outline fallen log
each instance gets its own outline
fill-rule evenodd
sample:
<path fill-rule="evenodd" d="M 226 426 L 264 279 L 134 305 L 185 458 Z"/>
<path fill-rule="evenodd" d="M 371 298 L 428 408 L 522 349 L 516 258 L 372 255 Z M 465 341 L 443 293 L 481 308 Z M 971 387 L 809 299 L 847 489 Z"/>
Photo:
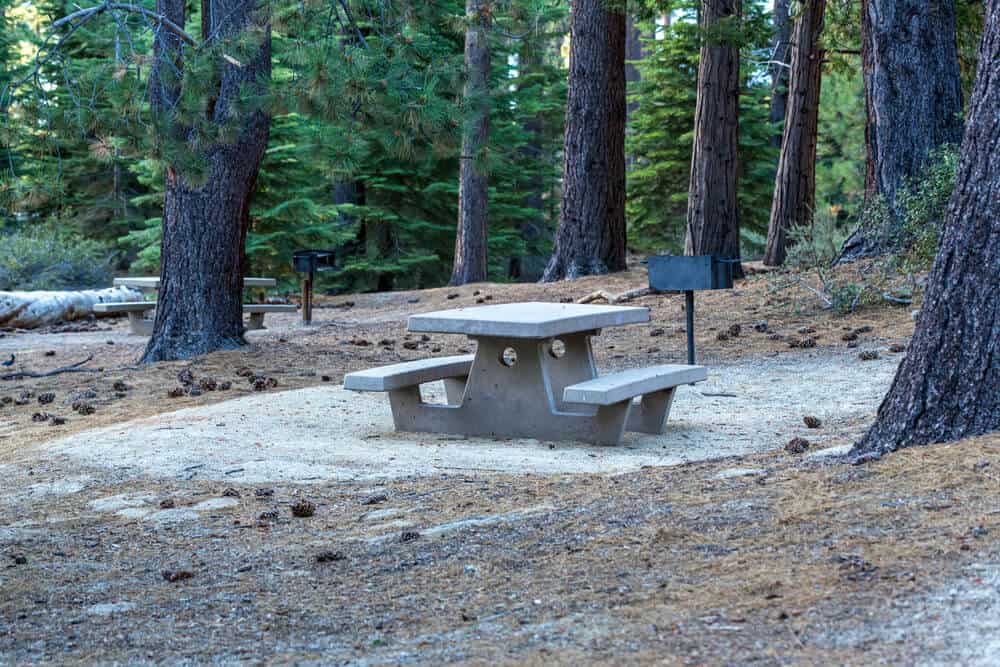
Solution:
<path fill-rule="evenodd" d="M 142 300 L 142 292 L 126 287 L 113 287 L 99 290 L 65 291 L 20 291 L 0 292 L 0 326 L 20 328 L 34 328 L 62 321 L 69 321 L 86 317 L 93 313 L 93 306 L 98 303 L 115 303 Z"/>
<path fill-rule="evenodd" d="M 622 303 L 651 294 L 652 290 L 648 287 L 644 287 L 627 291 L 617 295 L 611 293 L 606 290 L 598 290 L 576 300 L 576 304 L 588 304 L 596 301 L 603 300 L 610 304 Z"/>

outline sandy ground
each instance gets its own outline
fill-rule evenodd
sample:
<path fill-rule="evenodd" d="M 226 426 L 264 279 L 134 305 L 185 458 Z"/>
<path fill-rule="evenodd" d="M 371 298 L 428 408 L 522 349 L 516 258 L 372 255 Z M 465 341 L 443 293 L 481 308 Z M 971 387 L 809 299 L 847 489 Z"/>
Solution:
<path fill-rule="evenodd" d="M 839 317 L 759 276 L 699 301 L 699 344 L 711 381 L 679 391 L 666 435 L 629 437 L 621 447 L 393 434 L 384 396 L 344 393 L 338 386 L 344 371 L 406 359 L 458 353 L 469 343 L 455 337 L 412 338 L 404 330 L 407 313 L 473 303 L 487 295 L 498 301 L 574 298 L 600 287 L 619 293 L 645 280 L 634 273 L 545 287 L 491 285 L 326 299 L 313 328 L 300 328 L 292 316 L 268 317 L 269 331 L 250 333 L 250 347 L 189 362 L 134 367 L 144 340 L 126 335 L 123 321 L 96 321 L 77 333 L 1 332 L 0 351 L 18 354 L 18 368 L 48 369 L 94 354 L 87 373 L 0 383 L 0 463 L 0 664 L 692 664 L 1000 664 L 1000 436 L 911 450 L 856 468 L 837 458 L 869 422 L 898 362 L 912 327 L 908 310 L 882 305 Z M 639 301 L 653 310 L 652 324 L 605 331 L 594 347 L 604 369 L 682 360 L 679 299 L 657 295 Z M 230 390 L 167 398 L 180 371 L 234 384 Z M 245 367 L 278 380 L 278 390 L 254 393 L 237 371 Z M 804 454 L 782 448 L 793 435 L 812 441 Z M 63 417 L 65 424 L 31 421 L 41 409 Z M 70 407 L 82 399 L 95 410 L 81 415 Z M 804 415 L 820 417 L 822 428 L 806 429 Z M 875 360 L 860 361 L 861 350 L 879 352 Z"/>
<path fill-rule="evenodd" d="M 841 442 L 858 432 L 859 419 L 872 416 L 895 371 L 896 360 L 888 357 L 859 365 L 842 352 L 755 359 L 714 366 L 709 381 L 679 389 L 668 431 L 658 436 L 629 433 L 620 447 L 603 447 L 520 439 L 499 441 L 448 435 L 394 433 L 386 396 L 379 394 L 348 392 L 339 387 L 323 386 L 243 398 L 203 407 L 191 408 L 84 432 L 44 445 L 45 457 L 62 456 L 67 465 L 107 466 L 151 477 L 218 480 L 245 483 L 263 483 L 281 481 L 318 483 L 332 480 L 369 480 L 432 475 L 445 470 L 525 474 L 614 473 L 777 449 L 794 436 L 808 436 L 818 447 L 827 441 Z M 803 424 L 803 415 L 820 417 L 825 427 L 810 432 Z"/>

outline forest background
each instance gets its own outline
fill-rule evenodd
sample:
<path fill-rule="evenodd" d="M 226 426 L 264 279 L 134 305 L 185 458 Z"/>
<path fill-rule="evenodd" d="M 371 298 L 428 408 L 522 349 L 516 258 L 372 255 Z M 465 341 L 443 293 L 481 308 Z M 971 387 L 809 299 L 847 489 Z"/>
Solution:
<path fill-rule="evenodd" d="M 321 287 L 335 292 L 431 287 L 448 282 L 455 246 L 462 127 L 478 100 L 463 93 L 463 49 L 467 20 L 464 2 L 433 2 L 406 13 L 398 31 L 364 63 L 351 63 L 340 81 L 322 44 L 345 40 L 342 28 L 314 21 L 310 31 L 283 29 L 282 16 L 306 12 L 294 5 L 274 12 L 271 65 L 277 88 L 295 89 L 295 94 L 270 98 L 271 132 L 251 205 L 247 243 L 248 275 L 273 275 L 292 286 L 291 253 L 303 248 L 338 248 L 339 270 L 321 275 Z M 80 8 L 72 2 L 0 0 L 0 125 L 3 165 L 0 181 L 0 290 L 102 286 L 115 273 L 158 274 L 163 194 L 163 155 L 149 149 L 153 128 L 145 120 L 153 31 L 128 29 L 119 20 L 93 21 L 60 36 L 56 52 L 49 27 Z M 490 27 L 489 142 L 477 161 L 489 176 L 488 258 L 490 280 L 538 280 L 550 256 L 560 207 L 570 22 L 566 3 L 514 0 L 498 5 Z M 629 106 L 626 144 L 628 249 L 637 253 L 683 253 L 700 39 L 696 2 L 630 2 L 627 53 Z M 811 228 L 797 232 L 810 257 L 792 248 L 791 263 L 831 258 L 865 213 L 865 105 L 859 53 L 860 1 L 834 0 L 827 5 L 817 147 L 815 213 Z M 787 65 L 772 4 L 747 0 L 737 38 L 741 46 L 738 193 L 742 258 L 760 258 L 766 241 L 783 121 L 773 108 Z M 958 1 L 957 35 L 965 94 L 970 91 L 981 27 L 981 3 Z M 928 173 L 927 208 L 941 208 L 950 193 L 955 164 L 954 148 L 945 147 Z M 357 21 L 374 45 L 385 20 Z M 191 27 L 200 23 L 198 2 L 187 13 Z"/>

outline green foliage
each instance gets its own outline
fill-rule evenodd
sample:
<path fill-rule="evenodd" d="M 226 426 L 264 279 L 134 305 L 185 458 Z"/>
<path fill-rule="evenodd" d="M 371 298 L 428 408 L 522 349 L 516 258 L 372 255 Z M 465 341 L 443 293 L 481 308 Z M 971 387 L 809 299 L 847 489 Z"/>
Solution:
<path fill-rule="evenodd" d="M 818 131 L 816 170 L 816 205 L 817 215 L 828 214 L 837 223 L 846 229 L 856 220 L 863 206 L 864 196 L 865 146 L 864 140 L 865 116 L 863 83 L 860 70 L 851 70 L 831 68 L 823 73 Z"/>
<path fill-rule="evenodd" d="M 110 260 L 112 254 L 108 247 L 98 241 L 86 238 L 55 225 L 42 225 L 26 227 L 0 234 L 0 291 L 19 290 L 43 290 L 82 289 L 104 287 L 110 285 L 112 274 Z"/>
<path fill-rule="evenodd" d="M 251 205 L 247 255 L 251 273 L 280 276 L 289 287 L 296 278 L 290 267 L 291 252 L 302 247 L 337 248 L 340 270 L 317 275 L 321 289 L 360 290 L 438 285 L 449 277 L 457 213 L 459 133 L 467 107 L 454 105 L 462 93 L 464 3 L 453 0 L 394 17 L 396 31 L 378 22 L 358 21 L 366 42 L 362 46 L 352 31 L 330 33 L 327 19 L 316 21 L 315 7 L 305 6 L 305 16 L 278 6 L 273 34 L 272 57 L 271 133 Z M 565 16 L 565 9 L 523 0 L 497 5 L 490 39 L 493 51 L 490 95 L 491 139 L 481 158 L 491 178 L 489 233 L 490 277 L 505 279 L 511 257 L 546 254 L 556 214 L 565 95 L 565 72 L 554 48 L 559 38 L 551 32 Z M 183 158 L 155 151 L 129 164 L 128 175 L 140 187 L 128 197 L 130 209 L 142 214 L 118 234 L 136 272 L 158 272 L 163 160 L 172 156 L 193 176 L 202 168 L 196 155 Z M 200 59 L 185 74 L 181 116 L 194 128 L 188 138 L 197 143 L 222 139 L 217 127 L 194 127 L 205 112 L 196 106 L 206 97 L 211 75 L 200 70 Z M 338 184 L 357 183 L 364 193 L 359 201 L 337 201 Z"/>
<path fill-rule="evenodd" d="M 790 242 L 786 259 L 786 266 L 801 269 L 819 268 L 829 266 L 839 252 L 848 235 L 847 231 L 827 209 L 820 208 L 815 213 L 810 224 L 791 228 L 788 232 Z"/>
<path fill-rule="evenodd" d="M 681 253 L 683 249 L 696 99 L 696 85 L 701 32 L 695 21 L 696 5 L 689 2 L 673 4 L 672 24 L 664 30 L 663 39 L 650 39 L 645 42 L 649 55 L 637 64 L 642 79 L 629 94 L 639 105 L 632 117 L 627 145 L 632 160 L 628 176 L 627 212 L 630 246 L 640 251 Z M 741 60 L 743 87 L 740 98 L 739 179 L 737 191 L 744 257 L 762 250 L 765 241 L 778 152 L 770 143 L 775 130 L 769 119 L 769 83 L 766 65 L 761 64 L 769 37 L 768 18 L 760 1 L 744 5 L 744 17 L 737 30 L 732 24 L 727 27 L 727 42 L 739 38 L 742 56 Z M 643 34 L 652 34 L 653 26 L 646 24 Z"/>
<path fill-rule="evenodd" d="M 911 182 L 896 194 L 896 211 L 888 205 L 884 198 L 879 197 L 868 205 L 862 215 L 862 224 L 872 238 L 880 239 L 885 246 L 894 250 L 889 260 L 893 268 L 909 273 L 929 270 L 937 251 L 941 230 L 949 199 L 954 188 L 958 159 L 958 147 L 953 145 L 943 145 L 932 155 L 920 177 Z"/>

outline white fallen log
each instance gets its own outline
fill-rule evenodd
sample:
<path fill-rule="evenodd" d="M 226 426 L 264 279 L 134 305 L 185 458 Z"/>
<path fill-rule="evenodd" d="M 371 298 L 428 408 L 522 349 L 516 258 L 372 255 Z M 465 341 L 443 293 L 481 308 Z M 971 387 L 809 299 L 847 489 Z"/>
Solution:
<path fill-rule="evenodd" d="M 93 306 L 98 303 L 115 303 L 142 300 L 142 292 L 126 287 L 113 287 L 99 290 L 65 291 L 18 291 L 0 292 L 0 326 L 19 328 L 34 328 L 61 321 L 69 321 L 86 317 L 94 313 Z"/>
<path fill-rule="evenodd" d="M 613 294 L 606 290 L 598 290 L 576 300 L 576 304 L 587 304 L 602 300 L 610 304 L 615 304 L 627 302 L 635 299 L 650 295 L 653 291 L 648 287 L 643 287 L 630 290 L 617 295 Z"/>

